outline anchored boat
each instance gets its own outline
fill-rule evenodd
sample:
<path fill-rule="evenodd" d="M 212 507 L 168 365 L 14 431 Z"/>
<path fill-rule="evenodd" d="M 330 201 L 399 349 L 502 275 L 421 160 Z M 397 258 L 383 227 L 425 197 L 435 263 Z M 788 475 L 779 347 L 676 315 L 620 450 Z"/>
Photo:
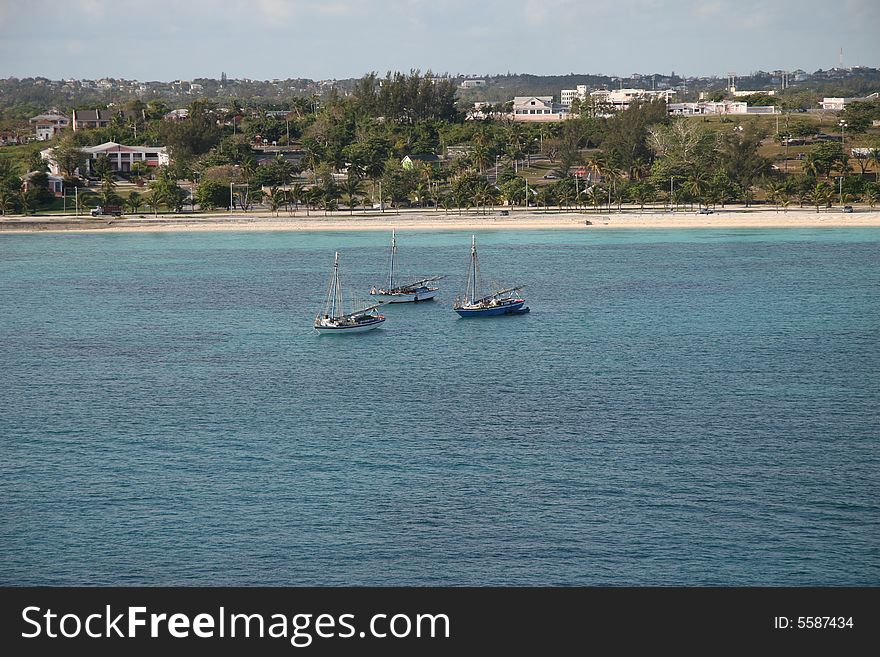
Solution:
<path fill-rule="evenodd" d="M 345 311 L 339 273 L 339 253 L 335 252 L 333 271 L 331 276 L 327 298 L 323 312 L 318 314 L 315 319 L 314 327 L 319 333 L 326 334 L 356 333 L 368 331 L 376 328 L 385 322 L 385 316 L 378 313 L 378 309 L 383 303 L 365 305 L 361 308 L 347 313 Z"/>
<path fill-rule="evenodd" d="M 522 285 L 505 288 L 489 294 L 483 294 L 479 282 L 480 273 L 475 242 L 475 236 L 472 236 L 471 261 L 468 273 L 468 282 L 465 297 L 456 299 L 453 308 L 462 317 L 483 317 L 501 315 L 511 315 L 528 313 L 530 309 L 525 305 L 525 300 L 518 292 L 526 286 Z"/>
<path fill-rule="evenodd" d="M 397 251 L 395 231 L 392 233 L 389 279 L 386 287 L 377 289 L 374 285 L 369 294 L 388 303 L 405 303 L 410 302 L 414 303 L 429 300 L 433 300 L 440 288 L 429 285 L 443 278 L 443 276 L 428 277 L 404 284 L 395 284 L 394 276 L 395 272 L 395 258 Z"/>

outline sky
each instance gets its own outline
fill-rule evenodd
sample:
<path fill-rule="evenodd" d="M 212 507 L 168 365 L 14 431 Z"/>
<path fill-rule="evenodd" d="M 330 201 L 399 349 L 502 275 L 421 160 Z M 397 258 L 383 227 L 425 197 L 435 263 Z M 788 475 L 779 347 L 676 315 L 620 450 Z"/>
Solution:
<path fill-rule="evenodd" d="M 0 76 L 94 79 L 108 77 L 147 81 L 221 77 L 264 79 L 283 78 L 342 79 L 391 70 L 480 75 L 511 72 L 544 75 L 587 73 L 627 76 L 633 73 L 675 73 L 687 76 L 743 74 L 758 70 L 828 69 L 839 65 L 841 47 L 844 65 L 880 67 L 880 0 L 531 0 L 39 0 L 0 0 Z"/>

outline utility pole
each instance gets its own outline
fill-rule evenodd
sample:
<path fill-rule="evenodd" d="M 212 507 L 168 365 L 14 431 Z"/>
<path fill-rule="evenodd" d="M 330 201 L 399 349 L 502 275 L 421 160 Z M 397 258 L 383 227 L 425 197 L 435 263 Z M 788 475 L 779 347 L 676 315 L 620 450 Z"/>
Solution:
<path fill-rule="evenodd" d="M 230 182 L 230 210 L 228 211 L 232 212 L 233 210 L 234 205 L 233 194 L 233 184 L 234 183 Z"/>

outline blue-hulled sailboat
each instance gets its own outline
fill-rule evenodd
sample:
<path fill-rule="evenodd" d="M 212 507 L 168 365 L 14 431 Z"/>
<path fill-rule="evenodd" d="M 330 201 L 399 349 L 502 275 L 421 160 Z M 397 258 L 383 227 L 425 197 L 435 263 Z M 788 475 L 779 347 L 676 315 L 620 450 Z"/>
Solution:
<path fill-rule="evenodd" d="M 525 300 L 518 292 L 523 289 L 525 285 L 520 285 L 503 289 L 487 295 L 482 294 L 479 289 L 479 269 L 475 239 L 472 235 L 471 262 L 468 273 L 468 281 L 466 293 L 464 298 L 457 298 L 453 307 L 456 312 L 462 317 L 484 317 L 502 315 L 514 315 L 528 313 L 530 309 L 525 305 Z"/>

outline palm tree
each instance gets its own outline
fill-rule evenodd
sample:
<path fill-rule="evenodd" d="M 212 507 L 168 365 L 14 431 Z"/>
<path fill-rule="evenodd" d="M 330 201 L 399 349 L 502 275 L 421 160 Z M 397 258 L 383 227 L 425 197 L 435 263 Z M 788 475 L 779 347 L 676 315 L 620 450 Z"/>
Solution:
<path fill-rule="evenodd" d="M 690 175 L 682 187 L 691 200 L 691 209 L 693 209 L 693 200 L 696 199 L 702 203 L 706 190 L 708 186 L 708 182 L 702 174 L 694 172 Z"/>
<path fill-rule="evenodd" d="M 865 191 L 863 195 L 863 200 L 873 209 L 878 199 L 878 192 L 876 188 L 872 187 L 868 187 Z"/>
<path fill-rule="evenodd" d="M 294 204 L 294 216 L 298 208 L 298 204 L 304 199 L 304 186 L 300 183 L 295 183 L 288 192 L 288 200 Z"/>
<path fill-rule="evenodd" d="M 353 210 L 358 197 L 363 193 L 363 184 L 361 179 L 355 175 L 353 171 L 350 171 L 348 176 L 342 186 L 342 192 L 347 198 L 350 212 L 353 216 Z"/>
<path fill-rule="evenodd" d="M 785 189 L 781 183 L 775 181 L 771 181 L 764 184 L 769 200 L 775 204 L 777 214 L 779 207 L 779 200 Z"/>
<path fill-rule="evenodd" d="M 590 202 L 593 206 L 595 212 L 597 212 L 605 197 L 604 191 L 599 186 L 594 184 L 587 190 L 587 196 Z"/>
<path fill-rule="evenodd" d="M 633 188 L 633 196 L 639 205 L 639 210 L 644 211 L 646 202 L 647 203 L 654 200 L 654 195 L 656 192 L 653 185 L 646 181 L 642 181 Z"/>
<path fill-rule="evenodd" d="M 101 203 L 104 207 L 112 205 L 116 205 L 121 201 L 120 197 L 116 194 L 115 189 L 117 185 L 113 176 L 112 173 L 109 172 L 104 175 L 102 183 L 100 197 Z"/>
<path fill-rule="evenodd" d="M 131 212 L 136 214 L 143 202 L 141 195 L 137 192 L 131 192 L 131 193 L 125 203 L 125 204 L 131 211 Z"/>
<path fill-rule="evenodd" d="M 779 203 L 783 208 L 783 212 L 786 213 L 787 209 L 791 202 L 789 195 L 787 191 L 783 191 L 779 197 Z"/>
<path fill-rule="evenodd" d="M 93 195 L 90 193 L 83 190 L 78 193 L 76 197 L 76 211 L 78 214 L 85 211 L 89 210 L 89 208 L 93 199 Z"/>
<path fill-rule="evenodd" d="M 810 194 L 810 197 L 813 203 L 816 207 L 817 214 L 821 205 L 824 205 L 829 208 L 833 197 L 833 190 L 826 184 L 817 184 Z"/>
<path fill-rule="evenodd" d="M 0 215 L 6 215 L 14 206 L 14 202 L 15 196 L 8 190 L 0 187 Z"/>
<path fill-rule="evenodd" d="M 265 198 L 270 210 L 274 216 L 277 216 L 279 208 L 286 202 L 286 194 L 284 190 L 280 190 L 277 186 L 273 186 L 270 190 L 269 194 L 267 194 Z"/>
<path fill-rule="evenodd" d="M 163 203 L 162 202 L 161 193 L 157 193 L 157 189 L 152 189 L 146 197 L 146 203 L 153 211 L 155 216 L 157 216 L 159 206 Z"/>
<path fill-rule="evenodd" d="M 555 192 L 551 185 L 546 185 L 538 189 L 537 196 L 537 203 L 544 206 L 544 211 L 546 212 L 548 207 L 555 202 Z"/>
<path fill-rule="evenodd" d="M 22 188 L 18 194 L 18 200 L 22 210 L 22 214 L 26 215 L 30 214 L 36 208 L 36 190 L 32 189 L 26 189 Z"/>

